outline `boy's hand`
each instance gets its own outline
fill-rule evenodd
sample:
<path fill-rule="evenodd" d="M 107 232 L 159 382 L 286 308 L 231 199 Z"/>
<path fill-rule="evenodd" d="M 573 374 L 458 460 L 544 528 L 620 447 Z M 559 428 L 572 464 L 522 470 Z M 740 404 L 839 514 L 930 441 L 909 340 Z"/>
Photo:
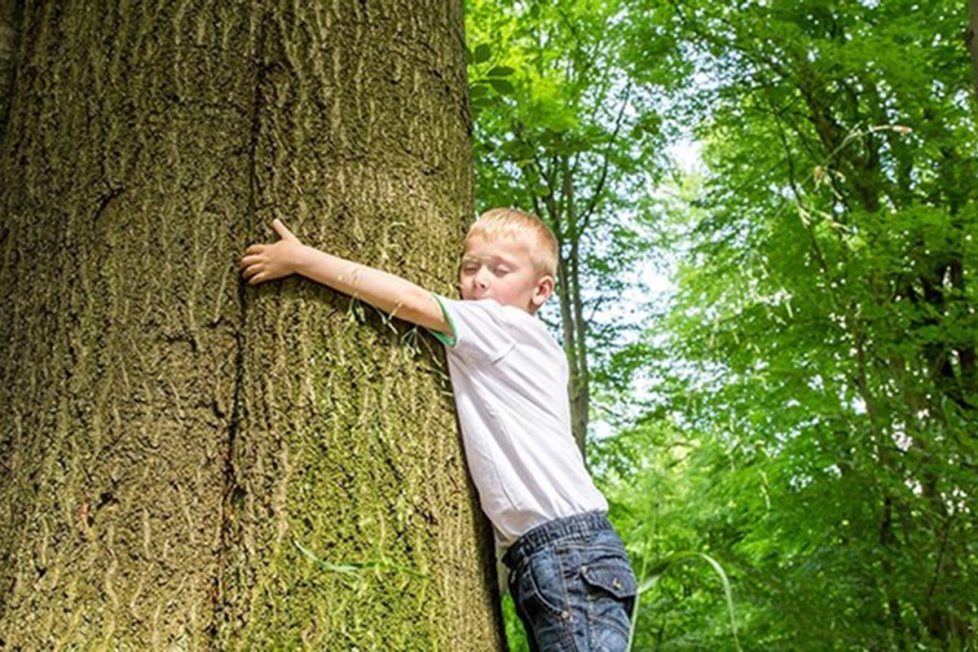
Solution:
<path fill-rule="evenodd" d="M 239 261 L 243 276 L 248 279 L 249 284 L 253 285 L 290 275 L 295 273 L 304 247 L 300 241 L 285 226 L 279 219 L 275 219 L 272 224 L 274 229 L 281 239 L 273 244 L 256 244 L 249 246 L 246 250 L 246 255 Z"/>

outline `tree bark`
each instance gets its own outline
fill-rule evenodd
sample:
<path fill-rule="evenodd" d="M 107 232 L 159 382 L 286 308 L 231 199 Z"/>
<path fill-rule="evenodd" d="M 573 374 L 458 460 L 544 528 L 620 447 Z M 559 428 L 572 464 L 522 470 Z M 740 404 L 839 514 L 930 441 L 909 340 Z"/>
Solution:
<path fill-rule="evenodd" d="M 561 188 L 557 197 L 549 196 L 546 201 L 547 217 L 557 239 L 558 247 L 558 263 L 556 293 L 559 305 L 564 350 L 569 370 L 569 382 L 568 389 L 571 418 L 572 436 L 586 461 L 586 445 L 590 406 L 590 394 L 589 389 L 590 373 L 587 361 L 586 332 L 587 326 L 583 316 L 583 306 L 580 294 L 579 232 L 573 187 L 573 180 L 566 155 L 556 157 L 552 174 L 546 177 L 555 179 L 551 186 Z"/>
<path fill-rule="evenodd" d="M 586 445 L 590 411 L 590 372 L 588 364 L 587 337 L 587 322 L 583 312 L 583 303 L 581 295 L 581 260 L 580 243 L 582 235 L 580 219 L 576 207 L 575 187 L 573 174 L 565 156 L 562 161 L 562 174 L 564 178 L 564 193 L 567 199 L 567 209 L 565 213 L 569 243 L 569 254 L 565 266 L 569 274 L 568 290 L 573 333 L 578 354 L 572 362 L 571 392 L 572 434 L 582 454 L 586 459 Z"/>
<path fill-rule="evenodd" d="M 15 62 L 15 57 L 19 44 L 19 29 L 21 21 L 22 2 L 18 0 L 0 0 L 0 146 L 2 146 L 6 123 L 10 105 L 11 92 L 14 80 Z"/>
<path fill-rule="evenodd" d="M 124 3 L 23 2 L 13 87 L 0 158 L 0 335 L 0 647 L 24 648 L 489 649 L 502 646 L 490 535 L 465 470 L 439 345 L 320 286 L 296 278 L 252 288 L 242 283 L 235 264 L 248 243 L 274 239 L 267 225 L 278 215 L 307 243 L 395 272 L 448 293 L 465 224 L 471 214 L 470 135 L 461 3 L 238 3 L 227 1 L 160 3 L 136 11 Z"/>

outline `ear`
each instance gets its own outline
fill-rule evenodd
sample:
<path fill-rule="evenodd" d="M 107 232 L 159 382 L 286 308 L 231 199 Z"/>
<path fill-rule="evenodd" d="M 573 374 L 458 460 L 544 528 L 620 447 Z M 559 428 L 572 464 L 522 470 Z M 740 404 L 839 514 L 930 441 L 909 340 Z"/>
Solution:
<path fill-rule="evenodd" d="M 541 307 L 547 300 L 554 290 L 555 284 L 554 277 L 547 275 L 542 277 L 537 281 L 532 298 L 532 302 L 536 308 Z"/>

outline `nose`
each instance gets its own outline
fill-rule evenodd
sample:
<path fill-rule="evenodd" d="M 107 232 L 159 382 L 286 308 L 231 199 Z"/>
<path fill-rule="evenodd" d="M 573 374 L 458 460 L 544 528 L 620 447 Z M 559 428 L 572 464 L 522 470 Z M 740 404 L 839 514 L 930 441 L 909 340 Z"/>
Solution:
<path fill-rule="evenodd" d="M 485 268 L 481 268 L 475 276 L 474 280 L 477 286 L 483 289 L 489 288 L 489 272 Z"/>

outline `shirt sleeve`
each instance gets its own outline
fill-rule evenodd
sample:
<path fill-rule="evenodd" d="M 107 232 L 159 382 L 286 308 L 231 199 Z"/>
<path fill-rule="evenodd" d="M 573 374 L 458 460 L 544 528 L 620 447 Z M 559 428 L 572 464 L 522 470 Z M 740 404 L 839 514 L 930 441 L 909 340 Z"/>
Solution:
<path fill-rule="evenodd" d="M 452 332 L 448 334 L 431 331 L 433 335 L 453 353 L 471 362 L 496 362 L 513 349 L 515 342 L 505 311 L 502 306 L 493 300 L 463 301 L 454 300 L 438 295 L 433 295 L 439 304 Z"/>

